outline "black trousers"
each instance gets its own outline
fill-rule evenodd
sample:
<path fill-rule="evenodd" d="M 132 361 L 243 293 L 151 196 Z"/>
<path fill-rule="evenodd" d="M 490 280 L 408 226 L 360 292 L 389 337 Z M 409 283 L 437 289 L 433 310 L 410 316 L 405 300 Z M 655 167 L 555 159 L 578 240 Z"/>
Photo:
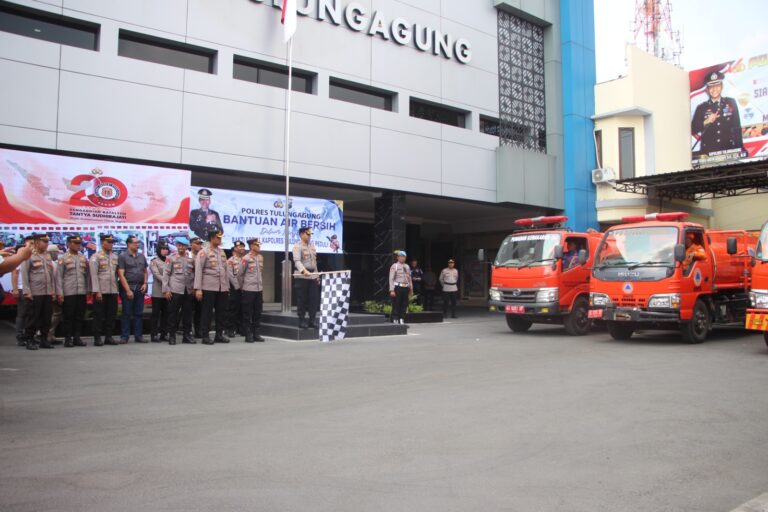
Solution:
<path fill-rule="evenodd" d="M 162 335 L 166 333 L 166 328 L 168 316 L 168 301 L 163 297 L 152 297 L 152 311 L 150 320 L 151 332 L 151 336 Z"/>
<path fill-rule="evenodd" d="M 94 337 L 101 336 L 112 336 L 117 312 L 118 300 L 118 294 L 102 294 L 102 301 L 100 302 L 94 299 L 93 304 L 93 318 L 92 329 Z"/>
<path fill-rule="evenodd" d="M 450 305 L 451 315 L 456 317 L 456 307 L 457 301 L 458 291 L 451 292 L 443 292 L 443 314 L 446 315 Z"/>
<path fill-rule="evenodd" d="M 28 310 L 27 315 L 27 320 L 25 328 L 25 337 L 31 340 L 39 329 L 41 335 L 41 340 L 45 343 L 50 328 L 53 311 L 53 298 L 49 295 L 38 295 L 32 296 L 32 300 L 27 305 Z"/>
<path fill-rule="evenodd" d="M 68 296 L 64 296 L 62 307 L 62 321 L 64 336 L 67 338 L 76 337 L 80 337 L 86 309 L 86 295 L 72 295 Z"/>
<path fill-rule="evenodd" d="M 253 334 L 257 333 L 259 329 L 263 305 L 263 292 L 242 291 L 242 316 L 241 325 L 244 332 Z"/>
<path fill-rule="evenodd" d="M 174 293 L 168 305 L 168 321 L 166 330 L 169 334 L 174 335 L 179 324 L 179 315 L 181 319 L 182 332 L 186 335 L 192 333 L 192 321 L 194 306 L 197 301 L 195 301 L 192 293 L 185 292 L 184 294 L 178 294 Z"/>
<path fill-rule="evenodd" d="M 29 310 L 28 306 L 32 303 L 24 297 L 22 292 L 20 293 L 17 302 L 17 315 L 15 324 L 16 330 L 16 340 L 23 341 L 25 337 L 25 333 Z"/>
<path fill-rule="evenodd" d="M 409 287 L 405 287 L 395 286 L 394 290 L 395 292 L 395 296 L 392 300 L 392 310 L 391 319 L 393 320 L 404 319 L 407 312 L 407 308 L 409 300 Z"/>
<path fill-rule="evenodd" d="M 226 312 L 228 301 L 228 292 L 220 292 L 203 290 L 201 318 L 201 332 L 203 337 L 207 336 L 211 329 L 211 321 L 213 318 L 215 309 L 215 331 L 217 336 L 221 335 L 225 329 Z"/>
<path fill-rule="evenodd" d="M 193 296 L 193 319 L 194 331 L 196 334 L 200 332 L 201 321 L 202 315 L 202 301 L 195 300 Z"/>
<path fill-rule="evenodd" d="M 246 332 L 241 328 L 242 312 L 242 294 L 241 290 L 237 290 L 230 286 L 230 288 L 228 303 L 227 324 L 227 328 L 239 332 Z"/>
<path fill-rule="evenodd" d="M 319 307 L 319 285 L 316 279 L 302 279 L 296 278 L 294 281 L 294 288 L 296 292 L 297 313 L 300 319 L 304 318 L 304 313 L 308 313 L 310 319 L 314 320 L 317 314 Z"/>
<path fill-rule="evenodd" d="M 423 295 L 423 302 L 424 310 L 429 311 L 433 310 L 434 304 L 434 296 L 435 292 L 434 289 L 427 289 L 425 288 L 422 293 Z"/>

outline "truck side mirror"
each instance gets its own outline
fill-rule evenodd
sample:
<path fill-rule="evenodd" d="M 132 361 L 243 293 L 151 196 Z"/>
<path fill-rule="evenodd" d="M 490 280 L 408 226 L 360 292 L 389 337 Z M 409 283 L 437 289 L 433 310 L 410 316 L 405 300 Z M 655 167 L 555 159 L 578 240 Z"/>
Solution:
<path fill-rule="evenodd" d="M 554 247 L 554 256 L 555 260 L 559 260 L 563 258 L 563 253 L 564 255 L 563 247 L 560 245 L 558 245 Z"/>
<path fill-rule="evenodd" d="M 738 250 L 737 243 L 737 239 L 734 237 L 729 237 L 727 240 L 727 252 L 729 255 L 733 255 L 737 254 Z"/>
<path fill-rule="evenodd" d="M 685 260 L 686 252 L 685 246 L 682 244 L 676 244 L 674 248 L 674 257 L 675 261 L 680 262 L 686 261 Z"/>
<path fill-rule="evenodd" d="M 587 261 L 589 257 L 588 253 L 585 249 L 581 249 L 578 253 L 578 260 L 580 265 L 584 265 Z"/>
<path fill-rule="evenodd" d="M 479 249 L 477 254 L 477 258 L 479 262 L 484 262 L 485 260 L 485 250 L 483 249 Z"/>

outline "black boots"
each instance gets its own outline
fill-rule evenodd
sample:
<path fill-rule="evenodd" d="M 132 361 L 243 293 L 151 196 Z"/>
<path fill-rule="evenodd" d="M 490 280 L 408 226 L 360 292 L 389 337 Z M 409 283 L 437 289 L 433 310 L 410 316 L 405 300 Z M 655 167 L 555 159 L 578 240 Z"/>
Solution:
<path fill-rule="evenodd" d="M 65 336 L 64 345 L 64 347 L 69 348 L 74 347 L 74 344 L 72 338 L 68 336 Z"/>

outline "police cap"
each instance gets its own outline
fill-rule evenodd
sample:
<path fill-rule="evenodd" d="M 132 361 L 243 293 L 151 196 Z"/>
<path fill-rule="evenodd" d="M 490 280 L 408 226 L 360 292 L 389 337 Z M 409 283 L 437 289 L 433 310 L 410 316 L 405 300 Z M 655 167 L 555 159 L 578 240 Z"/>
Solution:
<path fill-rule="evenodd" d="M 221 238 L 223 237 L 223 233 L 219 231 L 212 231 L 208 233 L 208 241 L 210 241 L 215 238 Z"/>
<path fill-rule="evenodd" d="M 71 235 L 66 238 L 67 243 L 78 243 L 76 244 L 82 243 L 82 238 L 78 235 Z"/>
<path fill-rule="evenodd" d="M 449 258 L 448 263 L 455 263 L 455 260 L 454 259 L 450 259 Z"/>
<path fill-rule="evenodd" d="M 306 233 L 311 236 L 312 235 L 312 231 L 310 227 L 302 227 L 299 229 L 299 233 L 300 235 Z"/>
<path fill-rule="evenodd" d="M 706 82 L 706 86 L 712 86 L 721 84 L 724 78 L 724 74 L 719 71 L 715 71 L 707 75 Z"/>
<path fill-rule="evenodd" d="M 38 233 L 40 234 L 34 234 L 33 236 L 33 240 L 38 241 L 48 242 L 49 238 L 47 234 L 43 233 Z"/>
<path fill-rule="evenodd" d="M 182 245 L 186 247 L 188 247 L 190 243 L 190 241 L 185 237 L 176 237 L 174 242 L 178 245 Z"/>
<path fill-rule="evenodd" d="M 261 246 L 261 243 L 259 239 L 257 238 L 251 238 L 253 239 L 248 239 L 247 242 L 249 246 L 254 245 Z"/>
<path fill-rule="evenodd" d="M 202 239 L 198 237 L 194 237 L 189 240 L 190 244 L 197 244 L 202 243 Z"/>
<path fill-rule="evenodd" d="M 401 256 L 406 257 L 407 255 L 407 253 L 405 251 L 399 250 L 395 252 L 398 257 Z"/>
<path fill-rule="evenodd" d="M 114 242 L 114 238 L 113 235 L 109 234 L 100 234 L 99 239 L 100 237 L 100 241 L 105 242 Z"/>
<path fill-rule="evenodd" d="M 233 249 L 236 248 L 241 247 L 245 247 L 245 246 L 244 242 L 240 241 L 235 241 L 233 244 Z"/>
<path fill-rule="evenodd" d="M 201 198 L 208 199 L 212 196 L 212 192 L 208 189 L 207 188 L 203 188 L 198 191 L 198 197 Z"/>

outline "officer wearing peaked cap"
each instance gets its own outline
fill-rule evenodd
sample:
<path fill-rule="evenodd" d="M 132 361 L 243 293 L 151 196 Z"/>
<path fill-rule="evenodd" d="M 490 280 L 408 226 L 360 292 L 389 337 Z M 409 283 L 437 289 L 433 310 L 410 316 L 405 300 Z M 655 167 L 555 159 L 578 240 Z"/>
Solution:
<path fill-rule="evenodd" d="M 87 346 L 81 338 L 82 326 L 84 319 L 87 295 L 90 290 L 89 267 L 87 257 L 81 252 L 82 246 L 82 238 L 76 235 L 66 237 L 68 251 L 59 259 L 57 269 L 57 277 L 60 292 L 63 296 L 62 310 L 63 316 L 62 321 L 65 339 L 65 347 L 80 346 Z"/>
<path fill-rule="evenodd" d="M 22 283 L 25 299 L 30 302 L 25 329 L 25 338 L 27 350 L 36 350 L 38 346 L 35 336 L 36 331 L 40 330 L 40 348 L 54 348 L 47 336 L 49 331 L 53 310 L 53 300 L 59 293 L 55 272 L 55 266 L 48 250 L 49 237 L 45 234 L 35 234 L 33 240 L 33 252 L 29 259 L 23 263 L 21 272 L 22 276 Z"/>
<path fill-rule="evenodd" d="M 716 70 L 707 76 L 705 84 L 709 99 L 696 107 L 692 122 L 692 132 L 694 136 L 700 136 L 701 144 L 699 152 L 704 154 L 731 149 L 739 149 L 743 148 L 743 142 L 739 111 L 737 103 L 733 98 L 722 96 L 724 74 Z"/>
<path fill-rule="evenodd" d="M 260 253 L 261 242 L 257 239 L 250 239 L 247 241 L 250 251 L 242 259 L 239 270 L 238 278 L 242 292 L 242 319 L 241 324 L 245 337 L 245 342 L 263 342 L 264 338 L 259 335 L 260 322 L 263 306 L 263 259 Z"/>
<path fill-rule="evenodd" d="M 296 271 L 294 277 L 294 286 L 297 297 L 297 310 L 300 328 L 316 328 L 315 318 L 319 308 L 319 280 L 317 262 L 317 251 L 311 242 L 312 230 L 306 226 L 299 229 L 300 241 L 293 246 L 292 254 Z M 308 321 L 306 324 L 303 316 L 308 313 Z"/>
<path fill-rule="evenodd" d="M 450 305 L 451 317 L 456 319 L 456 305 L 458 297 L 458 289 L 459 273 L 455 266 L 455 260 L 449 258 L 448 262 L 448 266 L 441 271 L 438 279 L 441 285 L 443 292 L 443 313 L 446 317 Z"/>
<path fill-rule="evenodd" d="M 242 306 L 242 302 L 241 285 L 238 278 L 242 259 L 246 252 L 245 245 L 242 241 L 237 241 L 233 243 L 232 251 L 232 255 L 227 262 L 227 268 L 230 284 L 228 304 L 227 325 L 228 330 L 227 335 L 232 338 L 238 333 L 242 332 L 241 326 Z"/>
<path fill-rule="evenodd" d="M 199 208 L 195 209 L 190 212 L 190 229 L 199 237 L 206 238 L 208 232 L 213 231 L 223 231 L 223 226 L 218 213 L 210 208 L 212 193 L 209 189 L 203 188 L 198 191 Z"/>
<path fill-rule="evenodd" d="M 169 345 L 176 345 L 176 329 L 179 318 L 179 312 L 181 312 L 181 322 L 183 334 L 182 343 L 192 344 L 196 343 L 192 336 L 192 319 L 194 307 L 194 258 L 188 251 L 190 243 L 188 239 L 179 236 L 176 240 L 177 253 L 166 258 L 165 267 L 162 278 L 165 298 L 169 301 L 166 331 L 169 335 Z"/>
<path fill-rule="evenodd" d="M 112 250 L 115 239 L 111 234 L 100 234 L 101 249 L 90 258 L 90 268 L 91 290 L 93 294 L 93 318 L 92 327 L 95 346 L 110 345 L 118 345 L 112 336 L 117 311 L 118 297 L 117 271 L 118 267 L 118 257 Z M 102 342 L 102 335 L 106 336 Z"/>
<path fill-rule="evenodd" d="M 198 253 L 196 261 L 194 287 L 197 301 L 202 301 L 201 324 L 202 344 L 211 345 L 216 342 L 223 343 L 229 343 L 229 339 L 224 336 L 227 302 L 230 284 L 227 268 L 227 259 L 224 251 L 221 247 L 223 233 L 219 231 L 209 233 L 209 246 Z M 209 334 L 214 310 L 215 312 L 215 337 L 211 341 Z"/>
<path fill-rule="evenodd" d="M 397 250 L 394 254 L 398 260 L 391 265 L 389 272 L 389 290 L 392 301 L 392 312 L 390 318 L 393 323 L 398 323 L 403 324 L 405 321 L 405 316 L 407 312 L 409 297 L 413 292 L 413 282 L 409 267 L 405 262 L 407 255 L 405 251 Z"/>

